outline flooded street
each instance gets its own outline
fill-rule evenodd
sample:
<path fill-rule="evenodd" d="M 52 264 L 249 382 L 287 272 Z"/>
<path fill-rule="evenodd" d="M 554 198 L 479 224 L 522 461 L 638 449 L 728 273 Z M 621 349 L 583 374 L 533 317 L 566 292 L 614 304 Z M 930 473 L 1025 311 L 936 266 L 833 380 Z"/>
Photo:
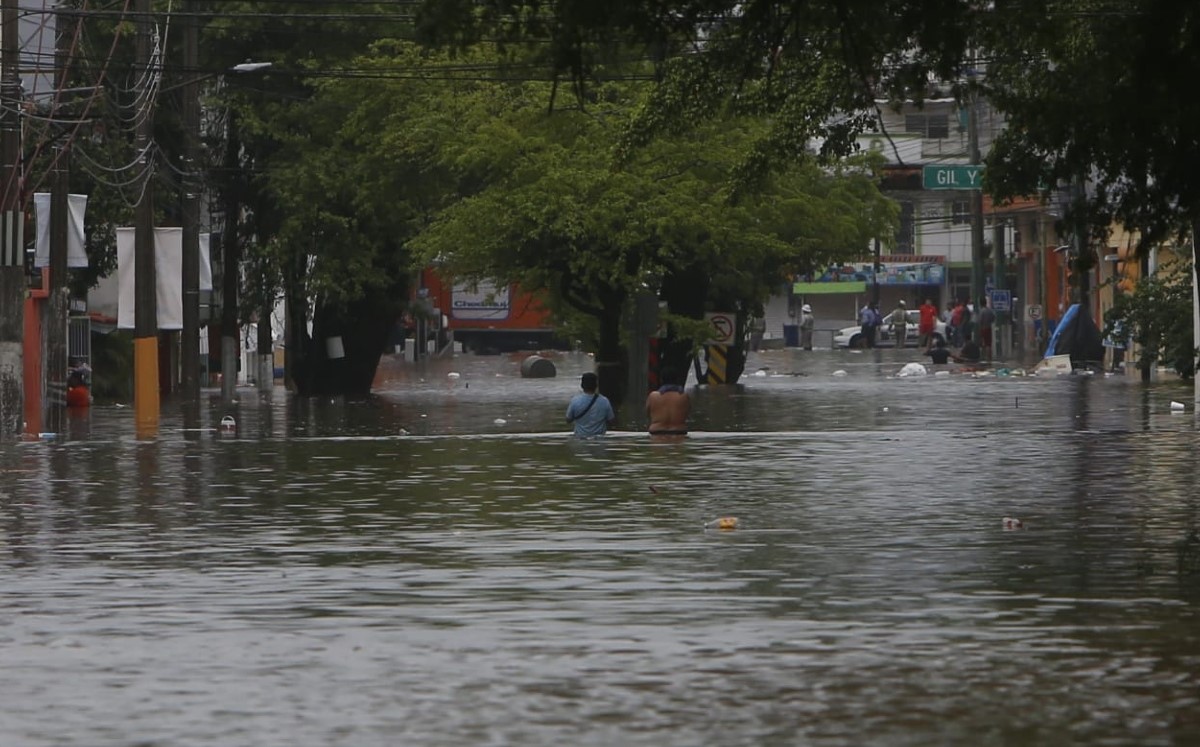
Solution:
<path fill-rule="evenodd" d="M 1120 377 L 892 377 L 915 352 L 782 351 L 752 355 L 742 388 L 693 389 L 693 434 L 682 444 L 651 444 L 635 405 L 620 413 L 619 431 L 592 443 L 570 439 L 563 413 L 591 359 L 576 353 L 556 357 L 556 379 L 520 379 L 520 357 L 460 357 L 415 365 L 385 360 L 373 399 L 365 402 L 269 400 L 247 389 L 234 409 L 208 400 L 199 427 L 187 427 L 168 403 L 157 439 L 135 439 L 132 407 L 95 407 L 60 439 L 0 444 L 0 744 L 17 747 L 251 745 L 1021 745 L 1025 744 L 1176 745 L 1200 743 L 1200 538 L 1200 442 L 1189 385 L 1135 383 Z M 722 515 L 739 518 L 733 532 L 705 526 Z M 237 418 L 236 433 L 216 427 L 225 414 Z M 1024 529 L 1005 530 L 1005 517 L 1019 518 Z"/>

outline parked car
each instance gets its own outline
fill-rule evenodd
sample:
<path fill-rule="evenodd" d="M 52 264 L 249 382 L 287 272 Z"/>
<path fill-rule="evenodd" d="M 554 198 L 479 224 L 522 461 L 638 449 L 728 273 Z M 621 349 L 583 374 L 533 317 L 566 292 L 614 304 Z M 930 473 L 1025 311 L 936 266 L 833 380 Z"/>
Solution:
<path fill-rule="evenodd" d="M 863 347 L 864 341 L 861 332 L 861 325 L 848 326 L 837 331 L 833 339 L 834 347 L 843 347 L 856 348 Z M 907 329 L 905 347 L 916 347 L 918 343 L 918 330 L 920 314 L 919 310 L 911 309 L 907 311 Z M 892 334 L 892 325 L 886 321 L 877 329 L 876 338 L 876 347 L 892 347 L 896 344 Z M 939 319 L 935 322 L 934 337 L 934 344 L 940 339 L 944 340 L 949 344 L 950 340 L 946 330 L 946 324 Z"/>

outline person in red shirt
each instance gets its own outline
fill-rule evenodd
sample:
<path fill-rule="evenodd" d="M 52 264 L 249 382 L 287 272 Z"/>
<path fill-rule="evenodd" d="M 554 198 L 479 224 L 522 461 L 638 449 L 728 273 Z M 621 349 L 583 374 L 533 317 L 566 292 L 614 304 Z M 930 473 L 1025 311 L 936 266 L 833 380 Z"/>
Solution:
<path fill-rule="evenodd" d="M 927 298 L 919 308 L 918 339 L 918 346 L 926 351 L 930 350 L 933 340 L 933 334 L 936 324 L 938 309 L 933 303 L 932 299 Z"/>

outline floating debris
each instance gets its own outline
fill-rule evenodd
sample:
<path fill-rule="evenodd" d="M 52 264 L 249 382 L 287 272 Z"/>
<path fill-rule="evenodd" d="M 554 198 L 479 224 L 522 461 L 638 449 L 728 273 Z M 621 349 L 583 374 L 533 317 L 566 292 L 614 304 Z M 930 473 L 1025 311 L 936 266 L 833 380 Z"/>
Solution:
<path fill-rule="evenodd" d="M 705 528 L 714 528 L 720 530 L 727 531 L 732 530 L 737 528 L 739 521 L 737 517 L 729 516 L 718 518 L 705 524 Z"/>
<path fill-rule="evenodd" d="M 1185 411 L 1186 407 L 1184 403 L 1176 401 L 1170 401 L 1170 410 L 1173 412 L 1181 412 Z"/>
<path fill-rule="evenodd" d="M 847 371 L 840 369 L 834 371 L 831 375 L 837 377 L 842 377 L 847 376 Z"/>
<path fill-rule="evenodd" d="M 1004 517 L 1002 521 L 1003 528 L 1007 531 L 1020 530 L 1025 528 L 1023 523 L 1019 518 Z"/>
<path fill-rule="evenodd" d="M 226 415 L 221 420 L 219 424 L 222 431 L 231 431 L 236 430 L 237 426 L 236 419 L 230 415 Z"/>

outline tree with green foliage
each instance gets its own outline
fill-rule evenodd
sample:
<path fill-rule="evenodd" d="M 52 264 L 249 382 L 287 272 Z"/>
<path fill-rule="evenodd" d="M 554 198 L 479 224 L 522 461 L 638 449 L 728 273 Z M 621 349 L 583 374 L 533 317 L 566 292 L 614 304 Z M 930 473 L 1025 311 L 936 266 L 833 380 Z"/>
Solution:
<path fill-rule="evenodd" d="M 1200 185 L 1193 175 L 1200 164 L 1200 102 L 1185 94 L 1200 71 L 1200 57 L 1196 53 L 1200 6 L 1169 0 L 1062 0 L 1041 3 L 997 2 L 994 12 L 984 15 L 977 37 L 988 51 L 978 83 L 984 95 L 1006 115 L 1007 127 L 993 143 L 986 161 L 985 186 L 999 199 L 1060 189 L 1068 194 L 1061 229 L 1082 237 L 1074 266 L 1083 278 L 1104 251 L 1114 222 L 1139 234 L 1141 256 L 1164 240 L 1195 235 L 1200 222 Z"/>
<path fill-rule="evenodd" d="M 812 163 L 782 169 L 759 183 L 756 194 L 732 195 L 732 174 L 762 121 L 746 117 L 711 123 L 687 136 L 660 139 L 618 161 L 614 154 L 636 103 L 639 86 L 617 82 L 597 86 L 570 105 L 547 111 L 551 85 L 529 80 L 518 84 L 483 82 L 455 87 L 454 93 L 423 83 L 389 82 L 390 97 L 358 88 L 339 92 L 347 100 L 370 101 L 382 98 L 411 102 L 408 116 L 379 121 L 388 141 L 412 143 L 413 133 L 437 133 L 437 159 L 455 178 L 460 192 L 411 243 L 421 260 L 439 263 L 450 276 L 467 280 L 489 279 L 547 291 L 546 304 L 596 351 L 603 392 L 620 402 L 624 397 L 627 334 L 622 325 L 631 299 L 640 291 L 658 294 L 676 320 L 703 318 L 704 311 L 735 310 L 743 316 L 756 310 L 785 277 L 782 271 L 790 263 L 845 259 L 859 254 L 875 231 L 895 220 L 895 208 L 879 194 L 868 162 L 824 170 Z M 670 355 L 689 356 L 698 340 L 684 341 Z"/>
<path fill-rule="evenodd" d="M 1130 341 L 1138 345 L 1138 367 L 1145 372 L 1162 361 L 1185 379 L 1194 377 L 1197 357 L 1200 353 L 1194 345 L 1192 305 L 1192 265 L 1187 262 L 1177 262 L 1159 269 L 1157 274 L 1139 280 L 1132 292 L 1116 294 L 1113 307 L 1105 314 L 1105 335 L 1129 347 Z"/>

